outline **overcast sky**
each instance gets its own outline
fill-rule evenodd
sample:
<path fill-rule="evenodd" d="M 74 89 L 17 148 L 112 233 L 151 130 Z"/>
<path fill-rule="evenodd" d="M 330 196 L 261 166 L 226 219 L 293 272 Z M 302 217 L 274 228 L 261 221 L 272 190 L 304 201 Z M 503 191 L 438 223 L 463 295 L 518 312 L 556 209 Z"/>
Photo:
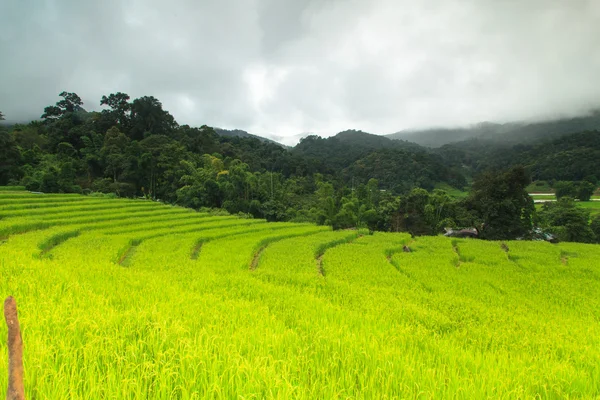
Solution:
<path fill-rule="evenodd" d="M 232 129 L 237 128 L 263 135 L 291 136 L 310 131 L 325 136 L 350 128 L 383 134 L 411 128 L 464 125 L 484 121 L 508 121 L 580 114 L 600 106 L 600 0 L 173 0 L 167 1 L 145 0 L 1 0 L 0 5 L 0 109 L 10 121 L 38 118 L 45 106 L 56 103 L 60 91 L 74 91 L 82 97 L 88 110 L 99 109 L 100 96 L 121 90 L 135 97 L 154 95 L 180 124 L 208 125 Z"/>

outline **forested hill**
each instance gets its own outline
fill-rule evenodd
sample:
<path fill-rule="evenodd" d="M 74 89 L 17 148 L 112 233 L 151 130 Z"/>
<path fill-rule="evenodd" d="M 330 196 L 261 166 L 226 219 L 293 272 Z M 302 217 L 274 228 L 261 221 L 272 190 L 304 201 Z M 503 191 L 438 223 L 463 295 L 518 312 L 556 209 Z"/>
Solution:
<path fill-rule="evenodd" d="M 77 94 L 62 92 L 58 102 L 45 108 L 40 121 L 0 127 L 0 185 L 23 185 L 30 191 L 52 193 L 105 193 L 122 197 L 143 197 L 197 209 L 212 208 L 274 221 L 314 222 L 339 228 L 366 227 L 372 230 L 404 230 L 416 234 L 434 234 L 449 226 L 481 226 L 483 238 L 513 238 L 531 233 L 532 219 L 533 202 L 524 189 L 529 182 L 526 170 L 517 166 L 524 163 L 535 179 L 587 180 L 595 184 L 600 158 L 599 132 L 585 132 L 525 145 L 512 146 L 482 139 L 474 139 L 431 149 L 412 143 L 352 130 L 327 138 L 308 136 L 292 149 L 247 135 L 220 135 L 210 126 L 193 127 L 179 124 L 155 97 L 146 96 L 131 100 L 126 93 L 113 93 L 99 100 L 105 109 L 100 112 L 87 112 Z M 464 189 L 471 176 L 474 180 L 468 198 L 458 199 L 435 187 Z M 488 169 L 514 167 L 508 171 L 475 175 Z M 584 215 L 581 220 L 587 224 L 589 219 Z"/>
<path fill-rule="evenodd" d="M 397 193 L 404 193 L 415 187 L 420 187 L 432 190 L 436 183 L 444 182 L 456 187 L 461 188 L 466 184 L 466 180 L 459 171 L 460 168 L 451 168 L 446 165 L 442 157 L 414 143 L 391 140 L 385 137 L 354 130 L 347 130 L 327 139 L 316 136 L 310 136 L 302 139 L 298 145 L 291 150 L 292 154 L 299 156 L 322 172 L 339 176 L 345 184 L 353 185 L 364 184 L 372 178 L 377 179 L 381 188 Z"/>
<path fill-rule="evenodd" d="M 196 208 L 205 207 L 224 208 L 230 212 L 242 212 L 272 220 L 331 221 L 345 204 L 360 204 L 355 196 L 354 189 L 364 197 L 367 183 L 370 191 L 384 191 L 391 196 L 405 194 L 414 188 L 433 189 L 438 183 L 454 185 L 462 189 L 466 181 L 459 171 L 446 166 L 441 156 L 413 143 L 392 140 L 358 131 L 347 131 L 326 139 L 310 135 L 292 149 L 239 131 L 218 131 L 208 126 L 194 127 L 179 124 L 155 97 L 146 96 L 131 100 L 127 94 L 117 92 L 101 98 L 99 103 L 106 108 L 100 112 L 87 112 L 77 93 L 63 92 L 56 104 L 45 108 L 40 121 L 0 128 L 0 184 L 24 185 L 28 190 L 44 192 L 104 192 L 126 197 L 142 196 Z M 352 222 L 345 222 L 342 226 L 352 226 Z M 323 216 L 325 206 L 329 216 Z"/>
<path fill-rule="evenodd" d="M 218 135 L 227 137 L 231 137 L 252 138 L 257 139 L 261 141 L 276 144 L 285 147 L 284 145 L 278 142 L 271 139 L 249 133 L 243 130 L 237 129 L 230 130 L 219 128 L 213 128 Z"/>
<path fill-rule="evenodd" d="M 352 163 L 374 151 L 378 151 L 384 149 L 400 149 L 413 152 L 423 152 L 427 150 L 417 144 L 401 141 L 394 141 L 382 136 L 367 133 L 355 130 L 348 130 L 339 133 L 333 137 L 323 138 L 314 135 L 303 138 L 292 150 L 292 153 L 303 157 L 317 163 L 323 163 L 325 167 L 332 171 L 342 169 L 349 166 Z"/>
<path fill-rule="evenodd" d="M 451 143 L 472 139 L 481 139 L 500 144 L 512 145 L 519 144 L 531 144 L 540 141 L 559 137 L 568 134 L 591 130 L 600 130 L 600 109 L 587 116 L 560 119 L 531 123 L 508 123 L 504 124 L 486 123 L 481 123 L 471 127 L 450 129 L 445 128 L 397 132 L 386 137 L 396 140 L 408 140 L 429 147 L 439 147 Z"/>
<path fill-rule="evenodd" d="M 546 140 L 541 140 L 537 143 L 509 146 L 482 139 L 473 139 L 446 145 L 435 151 L 446 161 L 448 166 L 463 166 L 463 172 L 471 174 L 491 169 L 504 169 L 517 165 L 522 165 L 527 168 L 533 180 L 560 180 L 577 181 L 589 178 L 594 182 L 600 173 L 600 131 L 585 131 Z"/>

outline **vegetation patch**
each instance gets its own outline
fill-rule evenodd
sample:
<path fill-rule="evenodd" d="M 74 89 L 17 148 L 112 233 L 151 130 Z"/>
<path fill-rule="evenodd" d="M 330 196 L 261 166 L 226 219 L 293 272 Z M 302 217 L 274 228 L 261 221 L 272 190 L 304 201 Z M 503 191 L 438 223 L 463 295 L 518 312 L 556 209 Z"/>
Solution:
<path fill-rule="evenodd" d="M 209 240 L 207 239 L 201 239 L 196 243 L 192 249 L 190 257 L 193 260 L 197 260 L 199 256 L 201 249 L 204 243 L 205 243 Z"/>
<path fill-rule="evenodd" d="M 25 187 L 23 186 L 0 186 L 0 191 L 5 192 L 17 191 L 21 191 L 25 190 Z"/>
<path fill-rule="evenodd" d="M 462 262 L 464 262 L 464 261 L 461 255 L 460 250 L 458 246 L 458 242 L 455 240 L 454 240 L 450 243 L 452 243 L 452 248 L 455 254 L 456 254 L 456 258 L 454 259 L 454 263 L 455 267 L 459 268 Z"/>
<path fill-rule="evenodd" d="M 585 244 L 470 240 L 380 232 L 360 237 L 360 231 L 336 231 L 313 225 L 242 219 L 220 220 L 202 230 L 186 226 L 168 228 L 169 214 L 175 224 L 182 218 L 177 208 L 155 220 L 145 212 L 128 215 L 122 224 L 141 226 L 139 237 L 103 234 L 97 227 L 118 223 L 118 218 L 103 222 L 107 211 L 90 209 L 88 217 L 47 208 L 42 222 L 28 216 L 1 221 L 3 230 L 41 222 L 65 229 L 14 236 L 1 247 L 0 275 L 5 276 L 3 297 L 15 292 L 27 318 L 27 349 L 71 348 L 57 359 L 42 351 L 25 353 L 29 365 L 56 379 L 31 382 L 34 398 L 104 398 L 108 392 L 124 397 L 133 392 L 140 398 L 186 397 L 183 388 L 201 398 L 269 397 L 271 392 L 282 398 L 420 397 L 425 391 L 446 398 L 484 398 L 511 397 L 518 386 L 520 398 L 594 397 L 600 388 L 596 378 L 600 355 L 595 342 L 600 333 L 596 320 L 600 287 L 600 247 Z M 325 253 L 327 279 L 319 278 L 314 266 Z M 69 246 L 64 240 L 86 230 Z M 455 270 L 451 260 L 468 263 Z M 473 380 L 471 368 L 476 368 L 480 380 Z M 515 274 L 517 257 L 524 266 Z M 148 237 L 163 237 L 150 244 L 145 242 Z M 34 335 L 30 332 L 51 332 L 52 336 Z M 247 276 L 248 263 L 257 271 Z M 202 256 L 202 269 L 193 258 Z M 115 264 L 137 268 L 114 268 Z"/>
<path fill-rule="evenodd" d="M 343 238 L 333 241 L 320 244 L 315 252 L 315 257 L 317 268 L 318 275 L 325 276 L 325 271 L 323 267 L 323 256 L 327 250 L 340 245 L 350 243 L 354 240 L 362 236 L 357 231 Z"/>
<path fill-rule="evenodd" d="M 28 232 L 36 230 L 41 230 L 50 228 L 52 225 L 48 223 L 42 222 L 32 222 L 28 223 L 23 223 L 17 224 L 0 229 L 0 240 L 6 240 L 9 236 L 18 234 L 22 234 Z"/>
<path fill-rule="evenodd" d="M 51 236 L 46 239 L 42 242 L 38 246 L 41 251 L 39 255 L 41 257 L 49 256 L 49 254 L 53 249 L 66 241 L 71 238 L 76 237 L 80 235 L 80 230 L 73 230 L 75 231 L 70 231 L 58 233 Z"/>
<path fill-rule="evenodd" d="M 120 254 L 118 258 L 117 264 L 125 267 L 129 266 L 131 259 L 136 251 L 138 246 L 142 243 L 142 240 L 136 239 L 132 239 L 129 244 Z"/>
<path fill-rule="evenodd" d="M 251 270 L 255 270 L 258 266 L 260 262 L 260 257 L 263 252 L 270 244 L 286 239 L 302 236 L 306 236 L 310 234 L 314 234 L 320 232 L 319 230 L 313 230 L 315 231 L 296 232 L 278 235 L 276 236 L 268 237 L 260 241 L 253 252 L 253 256 L 249 268 Z"/>

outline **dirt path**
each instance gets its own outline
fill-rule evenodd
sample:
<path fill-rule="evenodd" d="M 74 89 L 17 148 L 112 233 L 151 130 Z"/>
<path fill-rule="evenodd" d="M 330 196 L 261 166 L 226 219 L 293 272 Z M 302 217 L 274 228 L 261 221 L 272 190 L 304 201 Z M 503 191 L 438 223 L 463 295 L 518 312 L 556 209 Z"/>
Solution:
<path fill-rule="evenodd" d="M 13 297 L 9 296 L 4 303 L 4 313 L 6 322 L 8 329 L 8 386 L 6 400 L 24 400 L 23 373 L 23 360 L 22 349 L 23 345 L 18 317 L 16 302 Z"/>

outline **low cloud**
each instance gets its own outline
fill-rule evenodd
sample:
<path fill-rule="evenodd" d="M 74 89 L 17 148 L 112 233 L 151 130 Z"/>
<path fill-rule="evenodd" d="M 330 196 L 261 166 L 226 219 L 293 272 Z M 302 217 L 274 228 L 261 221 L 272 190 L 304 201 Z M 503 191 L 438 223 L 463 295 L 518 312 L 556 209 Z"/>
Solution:
<path fill-rule="evenodd" d="M 394 1 L 322 0 L 281 1 L 277 0 L 147 1 L 27 1 L 7 0 L 0 5 L 0 50 L 4 57 L 0 67 L 0 108 L 10 121 L 38 118 L 44 107 L 57 101 L 57 94 L 63 90 L 78 92 L 88 109 L 99 109 L 100 96 L 120 90 L 134 96 L 155 95 L 180 123 L 244 129 L 253 133 L 290 137 L 306 131 L 326 136 L 351 127 L 375 133 L 391 133 L 402 129 L 464 125 L 486 120 L 502 122 L 581 114 L 600 106 L 600 54 L 598 50 L 600 33 L 600 2 L 592 0 L 531 0 L 527 1 L 457 0 Z"/>

